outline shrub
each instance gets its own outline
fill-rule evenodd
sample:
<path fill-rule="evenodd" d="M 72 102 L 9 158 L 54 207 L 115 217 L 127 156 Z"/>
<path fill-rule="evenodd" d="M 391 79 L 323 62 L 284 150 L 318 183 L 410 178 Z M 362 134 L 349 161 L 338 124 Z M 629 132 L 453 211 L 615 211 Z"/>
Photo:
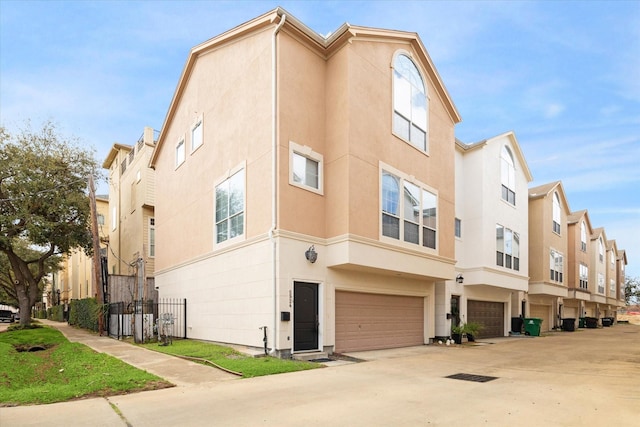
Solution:
<path fill-rule="evenodd" d="M 94 298 L 88 298 L 81 300 L 72 300 L 70 305 L 69 320 L 69 324 L 93 331 L 98 331 L 98 318 L 100 315 L 104 316 L 106 312 L 106 305 L 98 305 Z"/>

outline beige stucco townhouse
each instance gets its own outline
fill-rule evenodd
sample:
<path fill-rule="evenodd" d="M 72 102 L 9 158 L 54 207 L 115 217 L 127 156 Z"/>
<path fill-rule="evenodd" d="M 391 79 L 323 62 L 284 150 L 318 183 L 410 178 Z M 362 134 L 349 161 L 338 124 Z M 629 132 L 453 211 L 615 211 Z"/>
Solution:
<path fill-rule="evenodd" d="M 435 337 L 436 291 L 455 277 L 454 228 L 454 126 L 461 119 L 418 34 L 345 24 L 326 37 L 316 33 L 280 7 L 192 48 L 165 119 L 151 163 L 163 188 L 157 192 L 156 208 L 158 247 L 156 258 L 156 282 L 161 297 L 187 298 L 187 334 L 191 338 L 261 347 L 265 326 L 269 351 L 283 357 L 321 351 L 340 352 L 423 344 Z"/>
<path fill-rule="evenodd" d="M 448 281 L 446 289 L 435 287 L 438 296 L 436 310 L 436 322 L 439 336 L 449 336 L 451 323 L 464 322 L 477 322 L 484 326 L 479 337 L 496 337 L 508 335 L 511 328 L 511 318 L 520 316 L 522 308 L 521 301 L 528 288 L 529 273 L 528 268 L 529 251 L 528 224 L 528 183 L 532 181 L 532 176 L 514 133 L 509 132 L 469 145 L 456 140 L 456 216 L 455 220 L 456 280 Z"/>
<path fill-rule="evenodd" d="M 533 317 L 542 319 L 541 331 L 548 331 L 561 325 L 561 306 L 568 293 L 565 263 L 568 251 L 568 235 L 567 220 L 570 210 L 561 181 L 556 181 L 529 189 L 529 272 L 530 276 L 528 293 L 525 297 L 526 301 L 526 310 L 525 317 Z"/>
<path fill-rule="evenodd" d="M 585 303 L 585 309 L 584 316 L 600 318 L 605 316 L 607 301 L 607 288 L 606 284 L 607 270 L 606 244 L 607 240 L 604 228 L 601 227 L 593 229 L 590 248 L 591 267 L 589 271 L 589 289 L 591 292 L 591 297 L 590 301 Z"/>
<path fill-rule="evenodd" d="M 584 316 L 586 306 L 591 299 L 591 292 L 589 286 L 589 271 L 591 268 L 591 237 L 593 230 L 589 215 L 587 210 L 572 212 L 568 217 L 568 249 L 567 278 L 568 296 L 564 300 L 561 316 L 567 319 L 571 318 L 578 319 Z"/>
<path fill-rule="evenodd" d="M 625 274 L 625 270 L 627 263 L 627 259 L 626 252 L 623 248 L 618 250 L 617 267 L 617 272 L 616 274 L 618 290 L 618 303 L 619 307 L 623 307 L 626 305 L 625 290 L 625 281 L 626 279 Z"/>
<path fill-rule="evenodd" d="M 72 300 L 95 297 L 98 287 L 94 282 L 93 269 L 93 258 L 86 255 L 83 249 L 75 249 L 69 254 L 63 257 L 61 263 L 61 269 L 57 272 L 53 274 L 52 279 L 51 287 L 48 291 L 47 299 L 50 303 L 61 304 L 68 303 Z M 107 195 L 96 196 L 96 205 L 98 229 L 101 251 L 101 256 L 106 256 L 106 247 L 109 235 L 107 226 L 109 219 L 109 201 Z M 58 290 L 60 298 L 58 302 Z"/>
<path fill-rule="evenodd" d="M 142 135 L 134 145 L 114 144 L 102 166 L 109 171 L 109 205 L 110 221 L 101 227 L 108 228 L 108 267 L 110 275 L 143 275 L 148 278 L 154 276 L 155 264 L 155 195 L 156 191 L 155 180 L 155 171 L 148 166 L 155 144 L 155 136 L 153 128 L 145 127 Z"/>

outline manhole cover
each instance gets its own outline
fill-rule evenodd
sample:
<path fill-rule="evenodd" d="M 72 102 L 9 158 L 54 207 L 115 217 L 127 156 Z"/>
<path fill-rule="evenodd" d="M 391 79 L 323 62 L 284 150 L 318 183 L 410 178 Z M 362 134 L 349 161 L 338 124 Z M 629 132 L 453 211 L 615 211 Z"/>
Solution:
<path fill-rule="evenodd" d="M 481 375 L 470 374 L 462 373 L 450 375 L 446 377 L 447 378 L 461 380 L 475 382 L 479 382 L 483 383 L 497 379 L 498 377 L 485 376 Z"/>

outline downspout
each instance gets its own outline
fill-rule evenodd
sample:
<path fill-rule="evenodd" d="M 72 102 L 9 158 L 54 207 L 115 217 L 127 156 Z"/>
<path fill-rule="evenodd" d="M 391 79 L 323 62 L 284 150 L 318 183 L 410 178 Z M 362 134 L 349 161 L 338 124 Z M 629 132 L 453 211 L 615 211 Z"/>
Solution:
<path fill-rule="evenodd" d="M 281 19 L 274 31 L 272 37 L 272 214 L 272 223 L 269 232 L 269 236 L 272 246 L 272 276 L 273 298 L 273 322 L 271 330 L 271 340 L 272 346 L 270 351 L 271 355 L 275 355 L 276 351 L 278 318 L 277 315 L 277 297 L 278 293 L 277 272 L 277 242 L 274 235 L 277 228 L 277 186 L 278 182 L 277 175 L 278 160 L 277 155 L 278 148 L 277 91 L 277 35 L 286 20 L 286 15 L 283 14 Z"/>

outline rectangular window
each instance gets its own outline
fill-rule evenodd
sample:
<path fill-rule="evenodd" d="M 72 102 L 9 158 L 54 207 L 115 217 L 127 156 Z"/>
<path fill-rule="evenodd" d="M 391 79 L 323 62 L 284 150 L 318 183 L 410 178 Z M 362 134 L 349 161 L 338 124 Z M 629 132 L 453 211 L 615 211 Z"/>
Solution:
<path fill-rule="evenodd" d="M 580 267 L 580 276 L 579 287 L 582 289 L 588 289 L 588 268 L 586 264 L 581 263 L 579 269 Z"/>
<path fill-rule="evenodd" d="M 496 265 L 519 271 L 519 259 L 520 237 L 518 233 L 510 229 L 496 223 Z"/>
<path fill-rule="evenodd" d="M 151 257 L 155 257 L 155 218 L 151 217 L 153 218 L 149 218 L 149 256 Z"/>
<path fill-rule="evenodd" d="M 242 169 L 223 182 L 216 186 L 215 193 L 215 205 L 216 243 L 221 243 L 244 234 L 245 191 L 245 171 Z"/>
<path fill-rule="evenodd" d="M 461 238 L 461 220 L 457 218 L 455 218 L 455 237 Z"/>
<path fill-rule="evenodd" d="M 118 222 L 117 213 L 117 207 L 113 207 L 112 210 L 112 230 L 116 230 Z"/>
<path fill-rule="evenodd" d="M 105 218 L 103 214 L 98 214 L 97 217 L 97 221 L 99 225 L 104 225 L 105 223 Z"/>
<path fill-rule="evenodd" d="M 290 164 L 289 183 L 291 184 L 319 194 L 323 194 L 323 156 L 315 152 L 308 146 L 302 146 L 290 141 Z"/>
<path fill-rule="evenodd" d="M 602 273 L 598 273 L 598 293 L 600 294 L 604 294 L 605 292 L 605 287 L 604 276 Z"/>
<path fill-rule="evenodd" d="M 193 126 L 191 132 L 192 152 L 199 148 L 203 143 L 203 134 L 202 117 L 200 117 Z"/>
<path fill-rule="evenodd" d="M 610 292 L 611 294 L 615 294 L 616 288 L 615 284 L 615 280 L 611 279 L 610 282 Z"/>
<path fill-rule="evenodd" d="M 121 163 L 120 169 L 121 175 L 126 171 L 127 167 L 127 159 L 125 156 L 125 158 Z"/>
<path fill-rule="evenodd" d="M 581 251 L 586 252 L 586 242 L 581 242 Z"/>
<path fill-rule="evenodd" d="M 560 234 L 561 230 L 559 222 L 553 221 L 553 230 L 555 233 Z"/>
<path fill-rule="evenodd" d="M 400 240 L 400 236 L 406 242 L 434 249 L 437 245 L 437 196 L 433 193 L 415 183 L 409 181 L 383 170 L 381 186 L 382 235 L 388 237 Z"/>
<path fill-rule="evenodd" d="M 129 164 L 132 164 L 133 160 L 134 162 L 135 154 L 135 146 L 134 146 L 129 153 L 128 157 L 129 159 Z"/>
<path fill-rule="evenodd" d="M 183 137 L 176 145 L 175 152 L 175 166 L 176 168 L 180 166 L 185 160 L 185 142 Z"/>
<path fill-rule="evenodd" d="M 561 283 L 563 282 L 563 255 L 558 252 L 554 250 L 550 250 L 550 280 Z"/>

